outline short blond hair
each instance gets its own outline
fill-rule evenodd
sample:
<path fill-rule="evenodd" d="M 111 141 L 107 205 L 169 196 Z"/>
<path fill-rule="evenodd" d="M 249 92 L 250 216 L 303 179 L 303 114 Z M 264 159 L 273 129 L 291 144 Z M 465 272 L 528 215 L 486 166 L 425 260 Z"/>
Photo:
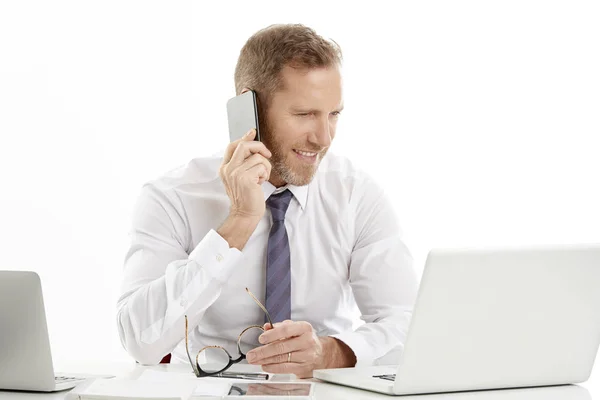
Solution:
<path fill-rule="evenodd" d="M 268 106 L 271 95 L 276 91 L 282 89 L 281 72 L 285 66 L 310 69 L 337 66 L 341 65 L 342 59 L 341 49 L 336 42 L 327 40 L 319 35 L 312 29 L 301 24 L 276 24 L 263 29 L 252 35 L 241 49 L 234 75 L 236 95 L 240 94 L 245 87 L 257 92 L 260 109 Z"/>

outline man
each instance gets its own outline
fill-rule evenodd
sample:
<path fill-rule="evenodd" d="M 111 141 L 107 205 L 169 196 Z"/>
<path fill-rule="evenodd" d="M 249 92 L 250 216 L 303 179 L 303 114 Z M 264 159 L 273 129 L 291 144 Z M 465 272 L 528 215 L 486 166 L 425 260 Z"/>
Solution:
<path fill-rule="evenodd" d="M 141 364 L 155 364 L 171 352 L 174 362 L 188 362 L 184 343 L 186 314 L 189 320 L 189 344 L 194 353 L 205 346 L 219 345 L 236 355 L 236 340 L 243 328 L 265 322 L 263 313 L 245 292 L 246 287 L 256 294 L 275 320 L 273 330 L 266 323 L 260 346 L 247 353 L 247 361 L 273 373 L 293 373 L 300 377 L 310 377 L 314 369 L 373 364 L 393 350 L 402 350 L 417 287 L 411 256 L 403 242 L 394 212 L 382 191 L 371 178 L 354 168 L 347 159 L 327 153 L 335 136 L 337 120 L 342 109 L 341 50 L 303 25 L 275 25 L 255 33 L 242 48 L 235 72 L 236 94 L 255 89 L 258 99 L 262 142 L 254 141 L 255 131 L 228 146 L 223 157 L 195 159 L 185 166 L 145 185 L 135 210 L 131 246 L 126 256 L 122 294 L 118 303 L 118 327 L 123 346 Z M 357 305 L 365 323 L 353 330 Z"/>

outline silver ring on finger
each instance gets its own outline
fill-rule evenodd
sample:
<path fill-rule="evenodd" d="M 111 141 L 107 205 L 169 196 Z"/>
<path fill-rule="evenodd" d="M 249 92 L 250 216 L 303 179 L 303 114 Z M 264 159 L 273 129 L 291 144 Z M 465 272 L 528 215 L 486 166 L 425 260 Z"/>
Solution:
<path fill-rule="evenodd" d="M 288 352 L 288 356 L 287 361 L 289 364 L 291 361 L 291 352 Z"/>

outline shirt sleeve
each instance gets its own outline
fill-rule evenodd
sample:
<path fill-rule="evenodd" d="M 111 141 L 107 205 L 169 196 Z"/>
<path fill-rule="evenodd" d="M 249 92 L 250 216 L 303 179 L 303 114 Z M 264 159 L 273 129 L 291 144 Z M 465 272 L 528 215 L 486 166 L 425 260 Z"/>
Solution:
<path fill-rule="evenodd" d="M 355 299 L 362 314 L 361 318 L 365 323 L 353 331 L 343 332 L 332 336 L 342 341 L 352 349 L 357 359 L 357 366 L 398 363 L 398 355 L 403 349 L 417 292 L 418 285 L 411 255 L 403 240 L 403 236 L 394 211 L 386 195 L 371 179 L 362 185 L 362 196 L 358 196 L 356 207 L 356 238 L 349 268 L 349 278 Z"/>
<path fill-rule="evenodd" d="M 185 316 L 187 314 L 190 326 L 196 326 L 207 308 L 217 300 L 223 286 L 241 260 L 242 254 L 238 249 L 229 247 L 229 243 L 215 231 L 211 229 L 189 254 L 186 250 L 190 242 L 188 222 L 176 195 L 150 184 L 146 184 L 143 189 L 135 207 L 128 251 L 125 259 L 123 284 L 117 306 L 117 324 L 122 345 L 134 359 L 143 364 L 157 364 L 185 338 Z"/>

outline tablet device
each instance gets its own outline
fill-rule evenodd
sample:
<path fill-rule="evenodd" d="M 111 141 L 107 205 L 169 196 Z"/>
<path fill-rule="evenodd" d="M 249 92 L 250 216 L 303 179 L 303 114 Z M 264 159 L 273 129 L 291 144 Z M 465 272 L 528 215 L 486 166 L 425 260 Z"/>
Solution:
<path fill-rule="evenodd" d="M 312 397 L 314 384 L 310 382 L 234 382 L 231 387 L 228 396 L 266 397 L 298 398 L 299 399 Z"/>

